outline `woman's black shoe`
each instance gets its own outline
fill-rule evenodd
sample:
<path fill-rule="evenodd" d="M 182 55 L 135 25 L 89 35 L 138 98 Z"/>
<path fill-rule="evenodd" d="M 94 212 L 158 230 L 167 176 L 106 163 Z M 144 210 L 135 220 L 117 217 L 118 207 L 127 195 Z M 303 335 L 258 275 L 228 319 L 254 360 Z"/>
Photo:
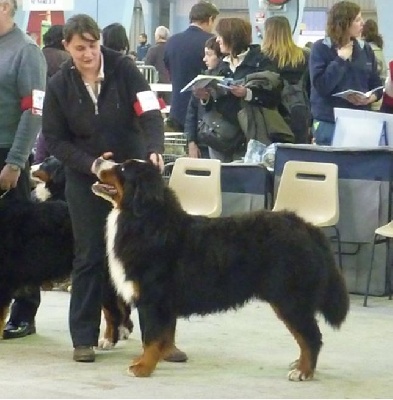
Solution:
<path fill-rule="evenodd" d="M 21 338 L 36 333 L 36 329 L 35 324 L 34 322 L 31 323 L 23 321 L 17 324 L 10 321 L 9 320 L 5 327 L 3 333 L 3 339 L 10 339 Z"/>

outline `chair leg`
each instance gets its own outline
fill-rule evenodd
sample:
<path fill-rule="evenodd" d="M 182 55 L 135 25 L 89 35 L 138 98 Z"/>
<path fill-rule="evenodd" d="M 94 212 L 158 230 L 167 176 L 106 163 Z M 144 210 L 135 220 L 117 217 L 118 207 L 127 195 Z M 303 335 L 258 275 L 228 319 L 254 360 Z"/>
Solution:
<path fill-rule="evenodd" d="M 342 273 L 343 270 L 342 261 L 342 253 L 341 242 L 341 238 L 340 233 L 337 227 L 335 226 L 332 227 L 335 229 L 337 241 L 338 252 L 339 266 L 340 269 Z"/>
<path fill-rule="evenodd" d="M 387 239 L 387 252 L 386 256 L 387 260 L 386 265 L 386 271 L 387 287 L 389 295 L 389 300 L 392 300 L 392 291 L 391 274 L 392 266 L 390 258 L 390 244 L 391 244 L 389 239 Z"/>
<path fill-rule="evenodd" d="M 367 302 L 369 290 L 370 283 L 371 281 L 371 277 L 373 265 L 375 249 L 377 235 L 374 235 L 374 237 L 372 249 L 371 260 L 368 275 L 367 281 L 366 288 L 363 305 L 365 307 L 367 307 Z"/>

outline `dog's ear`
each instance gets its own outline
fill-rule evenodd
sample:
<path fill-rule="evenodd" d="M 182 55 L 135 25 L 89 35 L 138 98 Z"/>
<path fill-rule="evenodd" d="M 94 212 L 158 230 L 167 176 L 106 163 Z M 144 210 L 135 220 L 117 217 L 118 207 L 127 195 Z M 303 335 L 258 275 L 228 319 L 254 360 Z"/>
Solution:
<path fill-rule="evenodd" d="M 164 201 L 164 195 L 165 183 L 157 166 L 147 163 L 140 163 L 133 172 L 132 177 L 128 176 L 125 180 L 123 202 L 125 202 L 126 207 L 130 207 L 136 216 L 142 216 L 153 211 L 162 205 Z"/>

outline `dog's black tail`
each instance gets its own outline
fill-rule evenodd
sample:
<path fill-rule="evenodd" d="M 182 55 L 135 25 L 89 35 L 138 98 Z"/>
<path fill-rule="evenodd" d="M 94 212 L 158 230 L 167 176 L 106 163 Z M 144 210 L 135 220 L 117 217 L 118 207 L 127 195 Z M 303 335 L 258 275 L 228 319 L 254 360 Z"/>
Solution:
<path fill-rule="evenodd" d="M 333 259 L 333 263 L 330 268 L 328 280 L 324 298 L 320 306 L 320 310 L 326 321 L 328 323 L 335 328 L 339 328 L 346 318 L 349 308 L 349 297 L 344 278 L 339 270 L 335 265 Z"/>

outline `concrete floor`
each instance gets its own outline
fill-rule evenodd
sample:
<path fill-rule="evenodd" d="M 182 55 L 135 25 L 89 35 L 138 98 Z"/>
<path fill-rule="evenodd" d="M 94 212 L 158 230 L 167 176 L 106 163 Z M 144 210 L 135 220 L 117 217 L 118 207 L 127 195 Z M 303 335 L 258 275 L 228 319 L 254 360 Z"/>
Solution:
<path fill-rule="evenodd" d="M 254 302 L 239 311 L 205 317 L 197 317 L 178 321 L 177 340 L 179 347 L 187 352 L 190 360 L 184 364 L 161 362 L 151 378 L 137 378 L 127 375 L 126 367 L 131 359 L 140 353 L 139 327 L 137 323 L 135 331 L 129 340 L 120 342 L 116 348 L 110 351 L 99 351 L 95 364 L 76 363 L 72 361 L 72 351 L 67 322 L 69 294 L 65 292 L 43 292 L 41 305 L 37 317 L 37 334 L 26 338 L 2 341 L 0 363 L 0 398 L 22 399 L 27 398 L 210 398 L 391 398 L 393 394 L 392 364 L 393 360 L 393 302 L 383 298 L 370 297 L 369 308 L 362 308 L 362 296 L 351 296 L 351 309 L 348 319 L 340 331 L 334 331 L 321 320 L 320 325 L 324 341 L 315 378 L 309 382 L 289 382 L 286 377 L 288 364 L 299 356 L 295 341 L 267 304 Z M 137 313 L 133 311 L 133 321 L 137 322 Z"/>

